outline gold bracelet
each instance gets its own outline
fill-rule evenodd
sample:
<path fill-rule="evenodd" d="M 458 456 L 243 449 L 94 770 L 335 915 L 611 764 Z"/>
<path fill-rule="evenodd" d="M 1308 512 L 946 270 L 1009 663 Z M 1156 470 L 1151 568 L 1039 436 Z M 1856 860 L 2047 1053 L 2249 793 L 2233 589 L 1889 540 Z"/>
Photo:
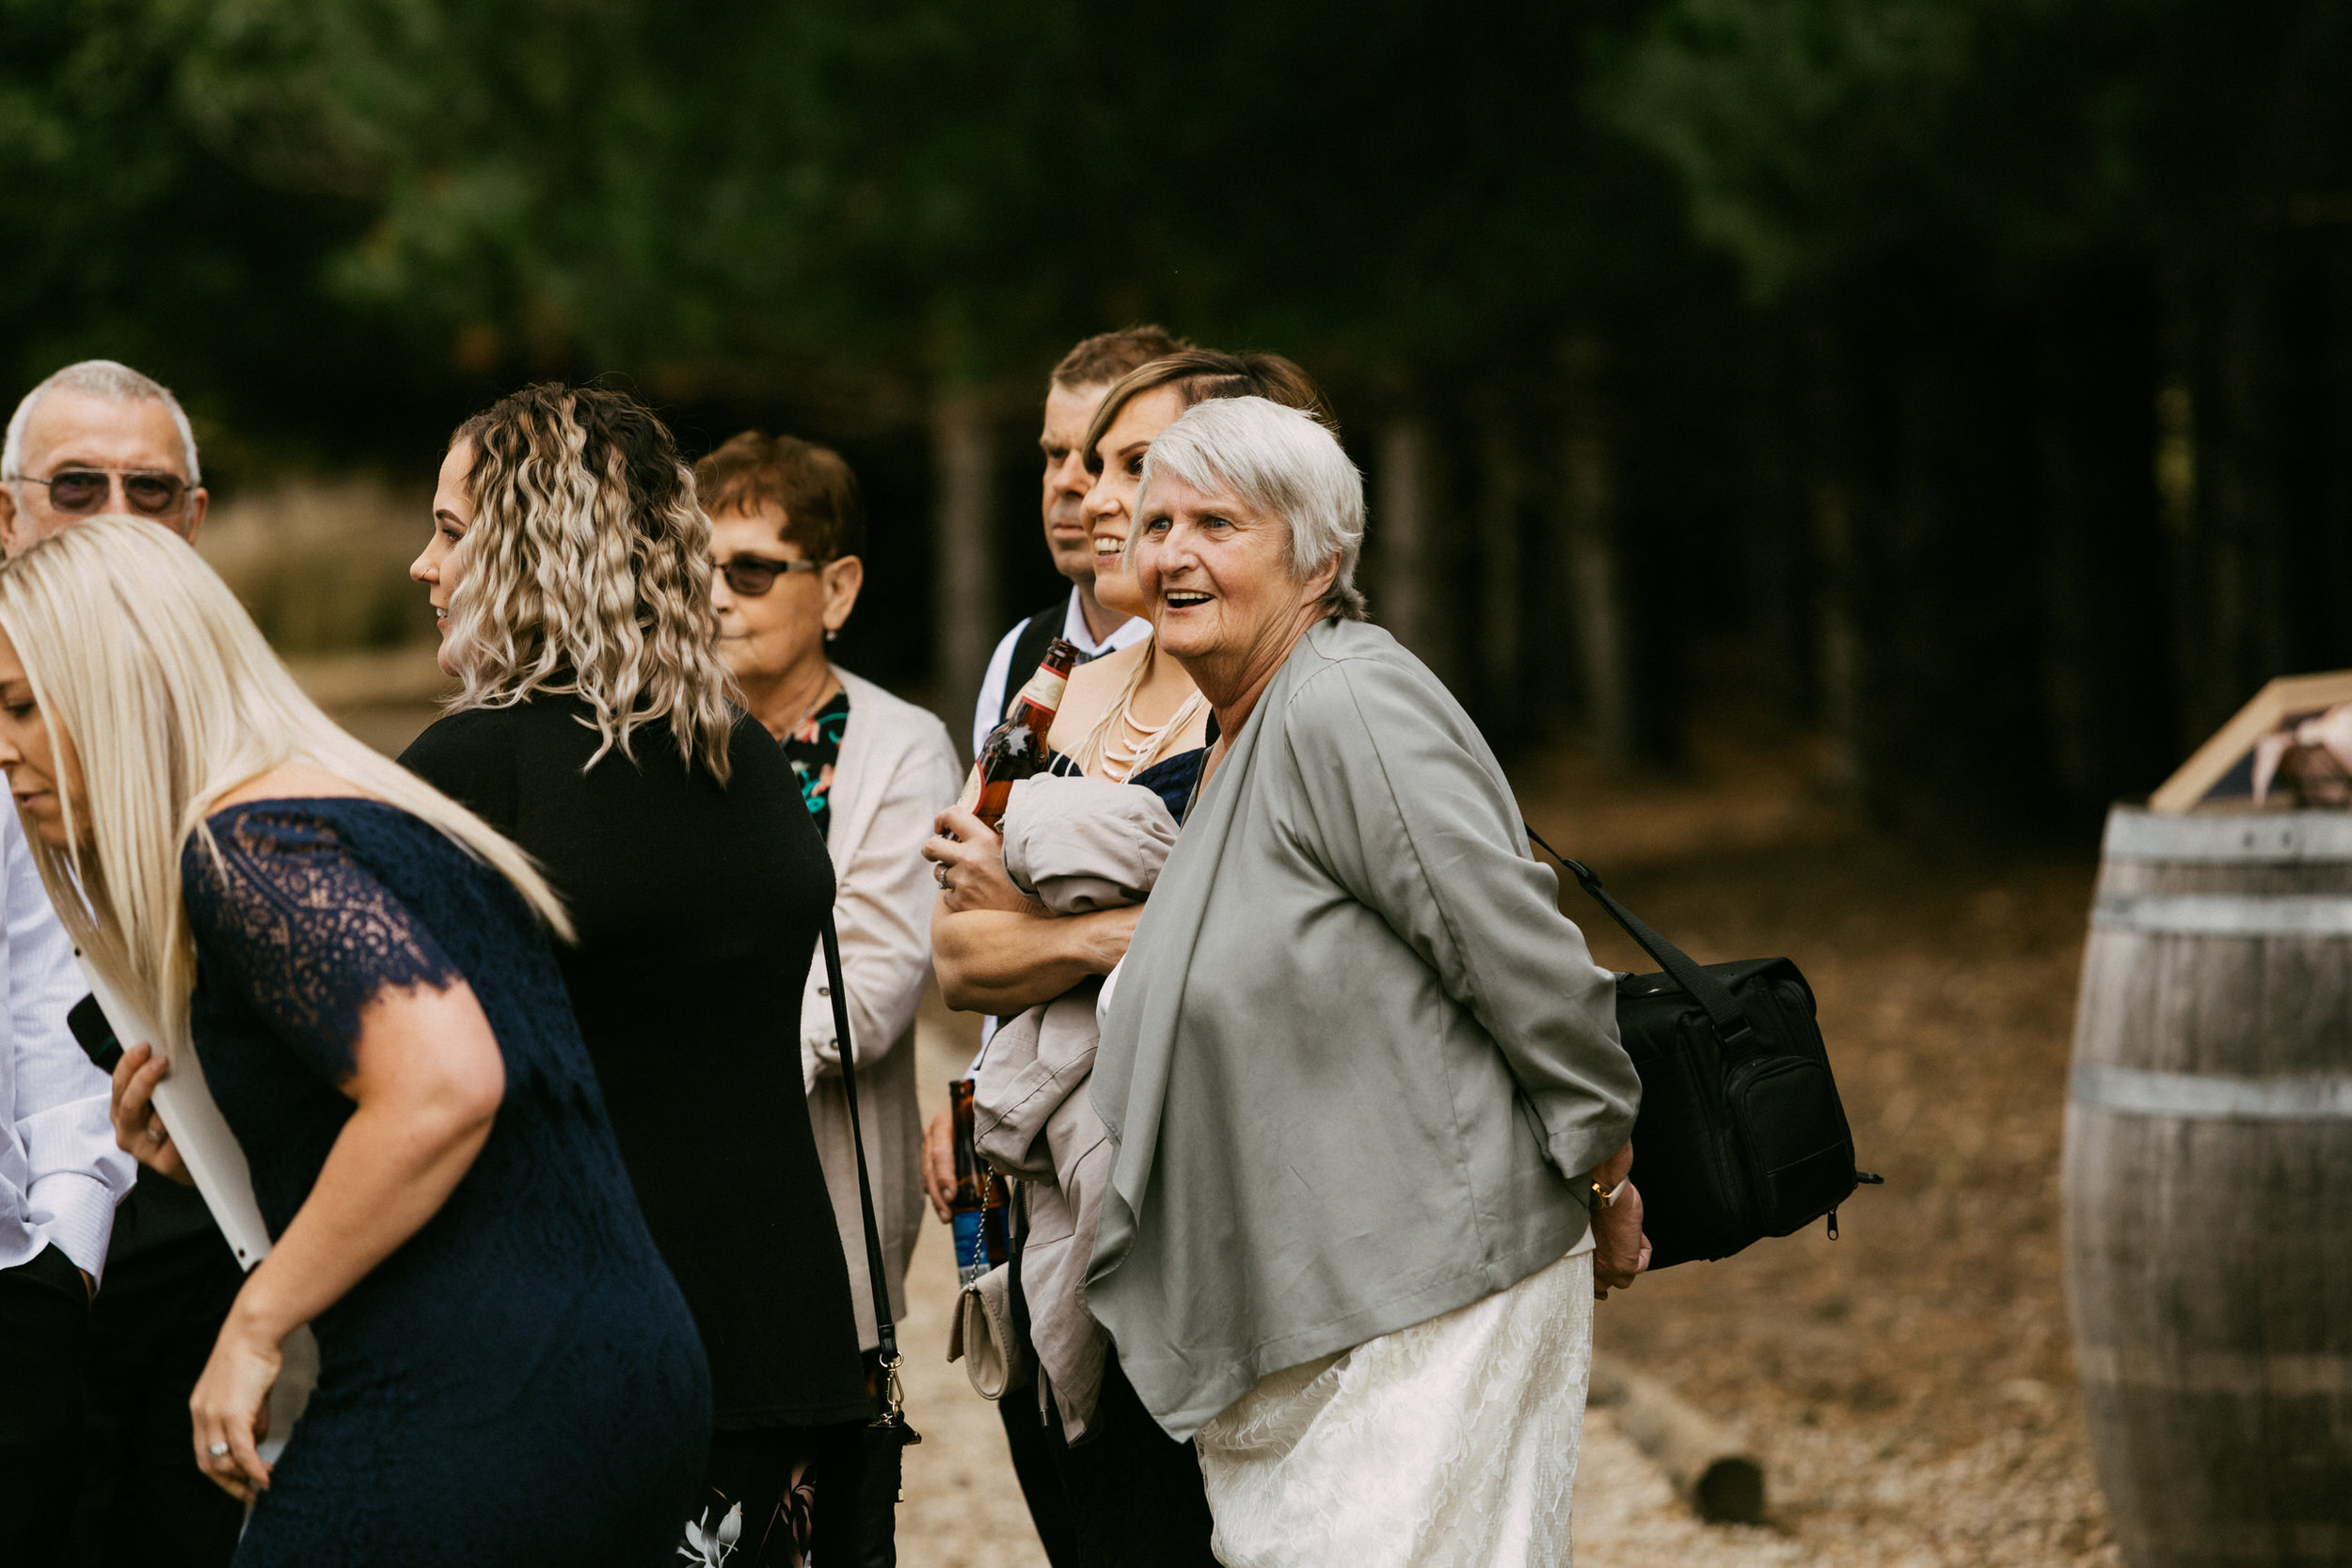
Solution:
<path fill-rule="evenodd" d="M 1614 1189 L 1604 1189 L 1597 1180 L 1589 1182 L 1594 1203 L 1587 1206 L 1612 1210 L 1630 1180 L 1629 1176 L 1618 1183 Z"/>

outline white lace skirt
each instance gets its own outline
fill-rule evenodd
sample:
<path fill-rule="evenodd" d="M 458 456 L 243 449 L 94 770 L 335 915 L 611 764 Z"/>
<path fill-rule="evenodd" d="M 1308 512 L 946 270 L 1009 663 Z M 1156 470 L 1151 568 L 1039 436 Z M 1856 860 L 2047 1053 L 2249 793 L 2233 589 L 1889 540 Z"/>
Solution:
<path fill-rule="evenodd" d="M 1201 1428 L 1195 1437 L 1215 1527 L 1214 1549 L 1226 1568 L 1552 1568 L 1571 1562 L 1570 1503 L 1590 1370 L 1593 1309 L 1591 1251 L 1582 1248 L 1502 1292 L 1327 1358 L 1272 1374 Z"/>

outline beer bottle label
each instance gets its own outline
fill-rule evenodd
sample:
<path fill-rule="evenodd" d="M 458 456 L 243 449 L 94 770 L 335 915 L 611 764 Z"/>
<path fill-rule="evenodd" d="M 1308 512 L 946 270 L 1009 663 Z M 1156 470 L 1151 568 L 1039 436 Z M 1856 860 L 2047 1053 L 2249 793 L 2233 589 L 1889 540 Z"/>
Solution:
<path fill-rule="evenodd" d="M 1023 689 L 1021 696 L 1050 713 L 1057 712 L 1061 705 L 1066 689 L 1066 677 L 1046 667 L 1041 667 Z"/>
<path fill-rule="evenodd" d="M 960 1284 L 968 1286 L 986 1274 L 992 1266 L 981 1210 L 977 1209 L 954 1214 L 951 1224 Z"/>
<path fill-rule="evenodd" d="M 983 784 L 979 763 L 976 761 L 972 768 L 962 789 L 955 803 L 954 809 L 962 812 L 972 812 L 980 800 Z"/>

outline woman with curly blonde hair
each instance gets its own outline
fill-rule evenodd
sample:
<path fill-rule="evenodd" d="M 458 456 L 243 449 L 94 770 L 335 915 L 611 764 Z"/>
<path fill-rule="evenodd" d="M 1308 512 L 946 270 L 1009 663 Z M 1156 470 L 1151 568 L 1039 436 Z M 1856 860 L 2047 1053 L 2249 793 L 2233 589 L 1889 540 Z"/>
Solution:
<path fill-rule="evenodd" d="M 834 889 L 831 863 L 783 749 L 737 706 L 716 649 L 709 527 L 670 432 L 642 403 L 612 390 L 546 384 L 513 394 L 458 428 L 440 471 L 431 543 L 411 568 L 440 620 L 442 667 L 462 684 L 449 709 L 400 759 L 535 856 L 572 913 L 580 942 L 560 955 L 570 995 L 644 1215 L 698 1324 L 710 1363 L 716 1427 L 705 1501 L 721 1515 L 739 1504 L 746 1544 L 767 1541 L 778 1562 L 797 1532 L 831 1533 L 827 1502 L 853 1489 L 854 1428 L 871 1418 L 847 1271 L 801 1082 L 796 997 Z"/>

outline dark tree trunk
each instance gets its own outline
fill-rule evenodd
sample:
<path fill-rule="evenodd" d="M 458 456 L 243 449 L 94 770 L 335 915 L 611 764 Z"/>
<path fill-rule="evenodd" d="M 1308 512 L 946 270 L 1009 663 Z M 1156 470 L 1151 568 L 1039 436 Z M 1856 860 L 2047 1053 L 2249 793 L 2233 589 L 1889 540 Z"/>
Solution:
<path fill-rule="evenodd" d="M 1636 681 L 1617 529 L 1616 478 L 1602 387 L 1603 351 L 1597 338 L 1580 333 L 1569 340 L 1563 356 L 1564 418 L 1559 499 L 1566 594 L 1581 677 L 1584 727 L 1597 753 L 1612 760 L 1628 761 L 1637 751 Z"/>
<path fill-rule="evenodd" d="M 2267 246 L 2249 240 L 2215 264 L 2188 263 L 2169 269 L 2165 295 L 2167 368 L 2160 405 L 2166 508 L 2173 559 L 2181 710 L 2176 739 L 2184 752 L 2210 735 L 2267 679 L 2288 672 L 2290 630 L 2284 587 L 2287 565 L 2279 457 L 2279 355 L 2273 320 L 2274 267 Z"/>
<path fill-rule="evenodd" d="M 2176 258 L 2161 264 L 2158 273 L 2158 372 L 2155 392 L 2154 477 L 2168 567 L 2170 651 L 2175 714 L 2170 734 L 2175 753 L 2185 757 L 2212 729 L 2202 720 L 2215 705 L 2214 652 L 2207 611 L 2209 540 L 2203 518 L 2199 433 L 2200 370 L 2205 318 L 2200 268 Z"/>
<path fill-rule="evenodd" d="M 1804 368 L 1786 323 L 1774 321 L 1749 334 L 1741 437 L 1752 491 L 1745 512 L 1739 594 L 1744 610 L 1755 684 L 1772 718 L 1801 726 L 1820 720 L 1820 581 L 1803 399 Z"/>
<path fill-rule="evenodd" d="M 1526 585 L 1525 554 L 1521 531 L 1526 476 L 1516 434 L 1498 409 L 1495 417 L 1483 421 L 1484 478 L 1478 535 L 1480 585 L 1476 637 L 1479 658 L 1482 722 L 1491 737 L 1506 740 L 1519 735 L 1523 724 L 1520 681 L 1522 651 L 1522 598 Z"/>
<path fill-rule="evenodd" d="M 2273 420 L 2278 438 L 2283 547 L 2282 590 L 2287 624 L 2284 657 L 2295 673 L 2352 666 L 2352 269 L 2342 227 L 2296 230 L 2282 237 L 2285 261 L 2278 304 L 2272 314 L 2281 364 L 2276 386 L 2281 405 Z"/>
<path fill-rule="evenodd" d="M 1437 523 L 1432 514 L 1435 495 L 1434 445 L 1427 422 L 1415 412 L 1394 415 L 1381 430 L 1375 474 L 1372 528 L 1377 539 L 1378 582 L 1372 605 L 1374 617 L 1451 685 L 1454 675 L 1445 644 L 1445 573 Z"/>
<path fill-rule="evenodd" d="M 2322 391 L 2323 410 L 2318 440 L 2323 476 L 2320 491 L 2318 580 L 2322 587 L 2325 641 L 2321 662 L 2329 667 L 2352 666 L 2352 231 L 2340 228 L 2329 234 L 2325 267 L 2327 374 Z"/>
<path fill-rule="evenodd" d="M 993 431 L 982 398 L 970 389 L 943 391 L 934 404 L 930 422 L 937 488 L 934 516 L 936 687 L 950 717 L 971 713 L 1000 626 L 994 570 L 995 551 L 991 506 L 994 479 Z M 950 729 L 961 736 L 964 725 L 951 722 Z"/>
<path fill-rule="evenodd" d="M 1871 790 L 1863 732 L 1865 669 L 1864 616 L 1869 599 L 1867 540 L 1860 519 L 1876 498 L 1865 455 L 1869 437 L 1863 412 L 1868 402 L 1862 363 L 1837 325 L 1825 311 L 1808 315 L 1802 331 L 1801 380 L 1807 392 L 1803 408 L 1806 471 L 1801 499 L 1815 573 L 1811 639 L 1816 682 L 1818 720 L 1830 744 L 1832 782 L 1865 800 Z"/>
<path fill-rule="evenodd" d="M 2147 793 L 2177 761 L 2171 742 L 2164 553 L 2153 456 L 2156 448 L 2155 306 L 2145 272 L 2121 268 L 2071 278 L 2045 296 L 2037 325 L 2037 441 L 2041 473 L 2041 644 L 2043 703 L 2054 777 L 2063 796 L 2080 807 L 2103 807 L 2120 795 Z"/>
<path fill-rule="evenodd" d="M 1845 382 L 1833 428 L 1858 433 L 1852 459 L 1829 461 L 1816 513 L 1825 575 L 1833 579 L 1823 671 L 1825 686 L 1842 683 L 1853 696 L 1846 729 L 1866 803 L 1882 821 L 1914 837 L 1947 841 L 2014 830 L 2046 814 L 2052 804 L 2038 663 L 2030 334 L 2021 323 L 1957 298 L 1933 278 L 1891 272 L 1867 292 L 1851 292 L 1845 349 L 1859 372 Z M 1840 671 L 1839 637 L 1850 639 L 1851 673 Z"/>

